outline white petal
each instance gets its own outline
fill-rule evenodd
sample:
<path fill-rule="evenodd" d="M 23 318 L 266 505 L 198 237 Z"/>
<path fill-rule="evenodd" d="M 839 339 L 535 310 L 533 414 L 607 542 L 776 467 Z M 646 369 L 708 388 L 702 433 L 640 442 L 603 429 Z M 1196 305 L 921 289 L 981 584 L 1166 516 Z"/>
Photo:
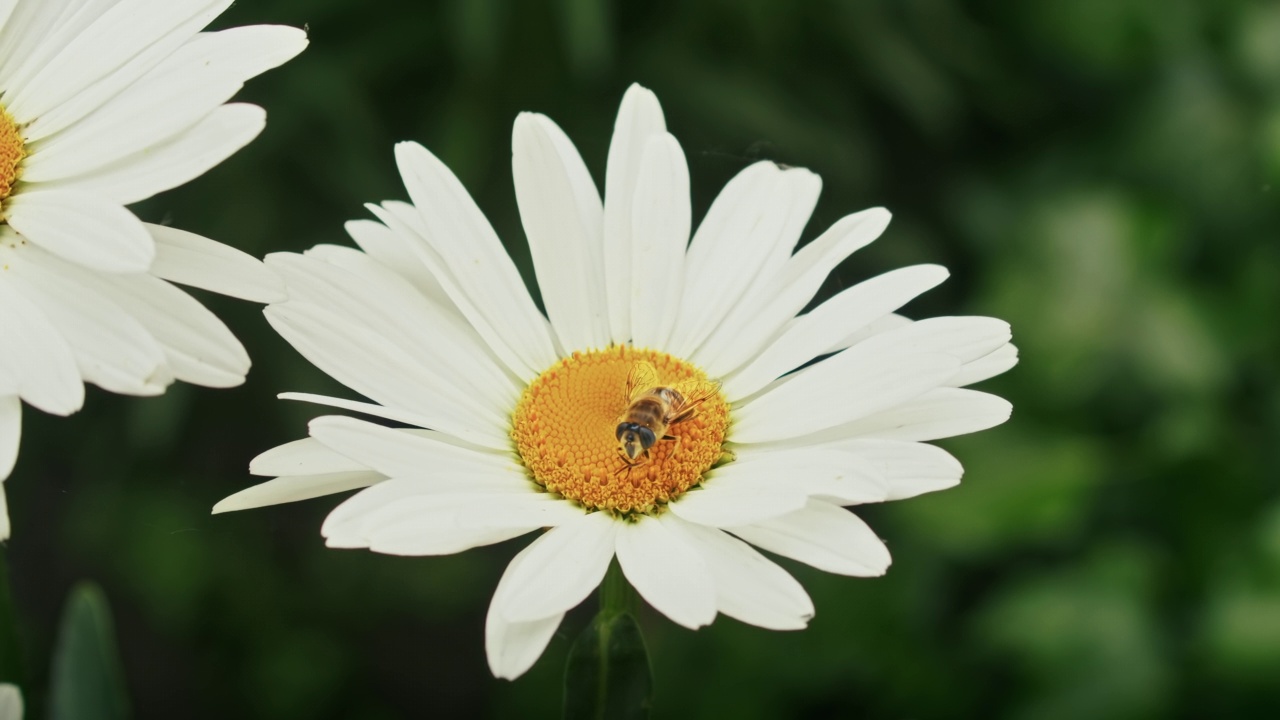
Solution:
<path fill-rule="evenodd" d="M 1000 397 L 973 390 L 941 387 L 929 391 L 899 405 L 814 435 L 813 441 L 826 441 L 842 437 L 868 437 L 912 441 L 926 441 L 978 432 L 1001 424 L 1011 417 L 1012 405 Z"/>
<path fill-rule="evenodd" d="M 665 347 L 674 324 L 684 282 L 684 257 L 691 225 L 691 216 L 688 169 L 684 154 L 675 138 L 667 132 L 650 136 L 642 158 L 632 206 L 630 296 L 629 300 L 631 340 L 637 347 Z"/>
<path fill-rule="evenodd" d="M 311 436 L 333 450 L 389 477 L 419 477 L 426 478 L 454 474 L 476 476 L 476 483 L 492 476 L 494 482 L 508 481 L 523 486 L 528 484 L 525 474 L 513 458 L 502 454 L 478 451 L 443 442 L 435 438 L 409 433 L 353 418 L 338 416 L 328 416 L 313 419 L 309 426 Z"/>
<path fill-rule="evenodd" d="M 82 273 L 82 281 L 96 283 L 97 289 L 105 294 L 141 323 L 163 347 L 173 374 L 177 379 L 208 387 L 232 387 L 243 383 L 250 366 L 250 360 L 243 347 L 226 326 L 211 312 L 189 295 L 164 281 L 149 275 L 106 276 L 92 273 Z"/>
<path fill-rule="evenodd" d="M 1007 343 L 981 357 L 966 363 L 956 375 L 947 382 L 950 387 L 962 387 L 982 381 L 1003 373 L 1015 366 L 1018 361 L 1018 349 L 1011 343 Z"/>
<path fill-rule="evenodd" d="M 731 310 L 705 344 L 690 357 L 714 377 L 724 376 L 752 359 L 769 339 L 773 337 L 808 304 L 831 271 L 852 253 L 874 241 L 888 225 L 890 214 L 882 208 L 874 208 L 845 217 L 786 261 L 779 271 L 756 288 Z"/>
<path fill-rule="evenodd" d="M 16 462 L 18 454 L 21 434 L 21 401 L 17 395 L 0 396 L 0 483 L 10 475 Z"/>
<path fill-rule="evenodd" d="M 736 460 L 711 471 L 705 484 L 709 487 L 722 485 L 736 488 L 744 492 L 788 492 L 811 497 L 821 497 L 843 505 L 884 501 L 889 493 L 889 482 L 875 466 L 842 446 L 769 448 L 758 446 L 745 446 L 738 450 Z"/>
<path fill-rule="evenodd" d="M 511 444 L 505 428 L 486 420 L 475 402 L 465 403 L 454 388 L 438 382 L 432 374 L 401 348 L 382 335 L 309 305 L 292 303 L 269 306 L 264 312 L 273 328 L 313 364 L 343 384 L 385 406 L 411 410 L 425 420 L 423 426 L 449 433 L 487 447 L 506 449 Z"/>
<path fill-rule="evenodd" d="M 525 486 L 511 484 L 495 487 L 470 477 L 445 476 L 431 479 L 391 478 L 351 497 L 327 516 L 321 531 L 330 547 L 369 547 L 376 551 L 397 554 L 433 555 L 448 554 L 522 535 L 540 527 L 567 524 L 582 517 L 582 510 L 563 500 Z"/>
<path fill-rule="evenodd" d="M 346 343 L 349 338 L 337 329 L 341 327 L 358 327 L 360 332 L 376 336 L 376 343 L 385 348 L 384 353 L 413 359 L 412 375 L 439 389 L 440 400 L 449 402 L 458 410 L 490 425 L 506 425 L 508 413 L 520 394 L 515 381 L 496 364 L 483 343 L 459 316 L 427 301 L 397 275 L 353 250 L 320 246 L 302 255 L 275 252 L 267 257 L 267 265 L 282 275 L 292 301 L 271 311 L 290 316 L 301 313 L 304 323 L 312 324 L 315 319 L 332 327 L 313 338 L 327 347 Z"/>
<path fill-rule="evenodd" d="M 642 515 L 636 522 L 623 522 L 617 533 L 617 557 L 623 573 L 644 600 L 678 624 L 691 629 L 696 629 L 713 622 L 716 612 L 716 594 L 707 569 L 701 557 L 687 540 L 687 536 L 669 528 L 665 516 L 657 518 Z"/>
<path fill-rule="evenodd" d="M 265 128 L 266 114 L 262 108 L 244 103 L 232 103 L 217 108 L 185 131 L 160 143 L 147 147 L 96 170 L 59 181 L 58 186 L 95 194 L 126 205 L 142 201 L 158 193 L 181 185 L 203 174 L 249 143 Z"/>
<path fill-rule="evenodd" d="M 382 418 L 415 426 L 420 428 L 428 426 L 432 422 L 431 418 L 423 416 L 411 411 L 395 408 L 390 408 L 375 404 L 307 393 L 285 392 L 277 395 L 277 399 L 306 402 L 329 407 L 333 407 Z"/>
<path fill-rule="evenodd" d="M 840 293 L 808 313 L 799 317 L 751 363 L 724 382 L 724 392 L 731 401 L 747 397 L 782 375 L 827 352 L 835 343 L 903 305 L 918 295 L 939 284 L 948 276 L 946 269 L 936 265 L 921 265 L 896 270 L 865 281 Z"/>
<path fill-rule="evenodd" d="M 668 505 L 672 512 L 685 520 L 710 527 L 731 527 L 753 523 L 787 514 L 802 509 L 808 501 L 807 494 L 782 488 L 761 489 L 757 486 L 741 487 L 727 483 L 708 482 L 703 487 L 689 490 Z"/>
<path fill-rule="evenodd" d="M 822 570 L 838 574 L 856 576 L 879 576 L 886 571 L 890 563 L 890 556 L 883 543 L 867 525 L 853 514 L 837 506 L 812 499 L 804 510 L 749 526 L 730 528 L 731 532 L 762 549 L 805 563 Z"/>
<path fill-rule="evenodd" d="M 230 4 L 230 0 L 172 0 L 168 2 L 149 0 L 120 0 L 72 39 L 60 48 L 56 55 L 45 62 L 33 76 L 21 83 L 21 92 L 5 99 L 10 113 L 21 122 L 29 122 L 89 88 L 97 81 L 106 77 L 157 42 L 162 42 L 167 50 L 175 42 L 174 29 L 184 27 L 189 33 L 208 23 Z M 150 55 L 152 63 L 160 59 Z"/>
<path fill-rule="evenodd" d="M 678 356 L 689 357 L 743 300 L 748 289 L 772 272 L 772 264 L 789 253 L 798 239 L 799 231 L 789 234 L 799 216 L 807 219 L 820 182 L 815 175 L 799 168 L 784 170 L 766 160 L 749 166 L 732 179 L 715 199 L 692 239 L 686 261 L 685 284 L 676 326 L 673 330 L 669 351 Z"/>
<path fill-rule="evenodd" d="M 247 300 L 264 303 L 283 301 L 286 297 L 283 284 L 278 275 L 270 270 L 261 262 L 249 255 L 224 244 L 176 228 L 147 224 L 147 228 L 156 243 L 157 253 L 150 274 L 169 281 Z"/>
<path fill-rule="evenodd" d="M 161 394 L 174 379 L 163 348 L 148 331 L 123 308 L 89 283 L 81 282 L 75 274 L 87 272 L 75 267 L 70 275 L 59 271 L 65 264 L 37 248 L 29 246 L 8 261 L 10 278 L 21 288 L 21 293 L 39 307 L 44 315 L 71 348 L 79 372 L 83 379 L 112 392 L 144 396 Z"/>
<path fill-rule="evenodd" d="M 262 476 L 307 475 L 360 471 L 370 469 L 366 465 L 351 459 L 333 450 L 314 438 L 307 437 L 277 446 L 258 455 L 250 461 L 249 470 L 251 474 Z"/>
<path fill-rule="evenodd" d="M 457 178 L 435 156 L 416 143 L 401 143 L 396 146 L 397 163 L 406 187 L 419 213 L 426 232 L 424 237 L 439 254 L 457 284 L 492 331 L 485 336 L 510 348 L 521 361 L 524 377 L 531 378 L 556 361 L 556 355 L 548 324 L 536 307 L 515 265 L 491 226 Z"/>
<path fill-rule="evenodd" d="M 886 353 L 862 343 L 823 361 L 808 371 L 756 398 L 738 410 L 736 419 L 729 432 L 733 442 L 747 443 L 786 439 L 810 434 L 893 407 L 938 386 L 955 373 L 960 364 L 953 356 L 937 354 L 917 354 L 902 350 Z"/>
<path fill-rule="evenodd" d="M 0 279 L 0 337 L 5 338 L 6 352 L 0 354 L 0 394 L 17 394 L 28 403 L 45 412 L 65 416 L 79 410 L 83 402 L 84 389 L 71 347 L 55 330 L 44 313 L 13 288 L 11 284 Z"/>
<path fill-rule="evenodd" d="M 494 598 L 504 618 L 510 622 L 528 622 L 546 618 L 562 613 L 578 605 L 599 585 L 614 555 L 616 533 L 620 523 L 604 512 L 596 512 L 583 516 L 576 521 L 549 530 L 532 543 L 527 553 L 517 557 L 509 568 L 510 579 L 506 587 L 500 587 Z"/>
<path fill-rule="evenodd" d="M 414 288 L 437 306 L 454 308 L 453 303 L 432 273 L 427 269 L 409 245 L 412 241 L 399 235 L 383 224 L 370 220 L 355 220 L 345 223 L 344 228 L 360 248 L 371 257 L 409 282 Z"/>
<path fill-rule="evenodd" d="M 23 181 L 41 183 L 64 179 L 101 169 L 125 157 L 167 141 L 193 126 L 234 95 L 242 85 L 242 81 L 215 64 L 206 64 L 206 58 L 187 57 L 180 66 L 167 62 L 82 119 L 58 133 L 30 143 L 31 153 L 24 163 Z"/>
<path fill-rule="evenodd" d="M 491 601 L 486 619 L 485 630 L 485 646 L 489 667 L 494 677 L 512 680 L 526 672 L 541 655 L 563 619 L 563 613 L 557 613 L 545 618 L 523 623 L 513 623 L 504 618 L 498 602 L 499 595 L 509 588 L 514 569 L 532 549 L 531 544 L 517 554 L 506 569 Z"/>
<path fill-rule="evenodd" d="M 717 610 L 742 622 L 773 630 L 797 630 L 805 627 L 814 614 L 812 602 L 800 583 L 782 568 L 743 542 L 721 531 L 688 523 L 679 523 L 681 530 L 690 535 L 714 583 Z"/>
<path fill-rule="evenodd" d="M 859 439 L 843 443 L 839 446 L 866 459 L 884 475 L 890 486 L 887 500 L 898 500 L 955 486 L 959 483 L 963 472 L 961 464 L 943 449 L 925 443 L 872 439 Z"/>
<path fill-rule="evenodd" d="M 603 208 L 597 191 L 580 157 L 560 128 L 544 116 L 523 112 L 517 118 L 513 133 L 513 173 L 517 200 L 544 305 L 562 348 L 567 351 L 607 347 L 609 340 L 608 313 L 603 282 L 602 240 Z"/>
<path fill-rule="evenodd" d="M 514 527 L 462 527 L 425 512 L 423 516 L 380 527 L 369 533 L 368 548 L 373 552 L 402 556 L 444 556 L 506 541 L 536 530 L 541 525 L 535 520 Z"/>
<path fill-rule="evenodd" d="M 625 344 L 631 340 L 631 260 L 633 203 L 643 153 L 650 136 L 665 132 L 665 123 L 660 105 L 653 92 L 633 83 L 625 93 L 618 114 L 609 150 L 605 182 L 603 252 L 605 287 L 608 296 L 609 319 L 613 344 Z"/>
<path fill-rule="evenodd" d="M 245 489 L 223 499 L 212 508 L 213 514 L 261 507 L 304 500 L 370 486 L 385 479 L 383 475 L 369 471 L 352 471 L 317 474 L 295 475 L 284 475 Z"/>
<path fill-rule="evenodd" d="M 146 272 L 155 257 L 155 244 L 140 220 L 121 205 L 85 193 L 68 190 L 35 190 L 17 193 L 6 201 L 6 222 L 35 244 L 71 262 L 93 269 L 111 273 Z"/>

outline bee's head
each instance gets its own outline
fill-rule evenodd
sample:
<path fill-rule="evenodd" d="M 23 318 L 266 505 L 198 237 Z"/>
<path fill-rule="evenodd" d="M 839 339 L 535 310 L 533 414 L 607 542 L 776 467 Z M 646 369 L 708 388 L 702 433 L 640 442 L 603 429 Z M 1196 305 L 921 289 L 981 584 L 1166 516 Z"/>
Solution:
<path fill-rule="evenodd" d="M 626 455 L 630 461 L 634 461 L 646 450 L 653 446 L 657 439 L 652 430 L 636 423 L 624 422 L 618 425 L 616 429 L 616 437 L 619 442 L 619 446 Z"/>

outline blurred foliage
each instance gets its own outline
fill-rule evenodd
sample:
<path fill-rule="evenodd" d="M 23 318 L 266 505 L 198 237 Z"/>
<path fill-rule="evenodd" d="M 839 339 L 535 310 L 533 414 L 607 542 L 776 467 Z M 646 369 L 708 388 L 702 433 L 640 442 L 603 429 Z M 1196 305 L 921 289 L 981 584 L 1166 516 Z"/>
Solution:
<path fill-rule="evenodd" d="M 633 80 L 655 89 L 690 161 L 696 217 L 733 173 L 759 157 L 812 168 L 826 183 L 807 238 L 848 212 L 883 204 L 897 217 L 884 238 L 844 264 L 825 292 L 910 262 L 942 262 L 953 279 L 908 308 L 909 315 L 988 314 L 1011 320 L 1023 362 L 986 387 L 1014 402 L 1014 420 L 999 430 L 944 443 L 968 468 L 961 488 L 863 512 L 892 548 L 896 563 L 882 580 L 839 578 L 788 563 L 814 597 L 818 615 L 804 633 L 768 632 L 724 619 L 694 634 L 647 612 L 641 616 L 656 675 L 655 717 L 1072 718 L 1265 717 L 1280 707 L 1280 501 L 1274 443 L 1280 435 L 1280 244 L 1280 4 L 1242 0 L 869 0 L 654 2 L 451 0 L 240 0 L 218 25 L 270 22 L 308 26 L 313 44 L 301 58 L 251 83 L 242 96 L 269 109 L 268 129 L 252 146 L 197 181 L 140 205 L 138 211 L 261 254 L 346 240 L 340 227 L 369 201 L 403 197 L 390 147 L 400 139 L 420 140 L 453 167 L 528 271 L 509 170 L 509 126 L 519 110 L 545 111 L 568 131 L 600 183 L 617 102 Z M 341 391 L 275 336 L 252 305 L 207 297 L 247 345 L 256 365 L 245 387 L 227 391 L 178 386 L 159 399 L 118 398 L 94 390 L 82 414 L 61 420 L 28 410 L 20 464 L 7 485 L 15 533 L 6 550 L 30 668 L 47 668 L 61 600 L 79 577 L 96 579 L 113 599 L 129 689 L 138 717 L 247 718 L 557 717 L 564 655 L 593 608 L 573 612 L 541 661 L 517 683 L 492 680 L 483 661 L 483 618 L 492 589 L 519 541 L 454 557 L 407 559 L 324 549 L 317 528 L 336 498 L 210 518 L 215 501 L 253 482 L 244 468 L 255 453 L 302 435 L 314 408 L 274 400 L 279 390 Z"/>
<path fill-rule="evenodd" d="M 53 657 L 49 718 L 53 720 L 123 720 L 130 717 L 129 709 L 109 606 L 101 588 L 91 583 L 82 583 L 73 588 L 64 610 Z"/>

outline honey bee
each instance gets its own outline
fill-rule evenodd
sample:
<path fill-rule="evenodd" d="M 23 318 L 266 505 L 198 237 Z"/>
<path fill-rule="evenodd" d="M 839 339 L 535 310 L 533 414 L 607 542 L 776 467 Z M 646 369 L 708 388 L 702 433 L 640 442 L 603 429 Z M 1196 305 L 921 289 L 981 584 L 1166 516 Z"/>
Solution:
<path fill-rule="evenodd" d="M 657 372 L 653 365 L 640 360 L 630 369 L 626 389 L 627 407 L 620 417 L 615 433 L 618 443 L 618 452 L 626 471 L 651 461 L 650 449 L 661 440 L 676 440 L 672 454 L 678 451 L 680 438 L 666 433 L 670 427 L 691 420 L 704 402 L 719 392 L 719 383 L 700 380 L 685 380 L 670 386 L 659 385 Z"/>

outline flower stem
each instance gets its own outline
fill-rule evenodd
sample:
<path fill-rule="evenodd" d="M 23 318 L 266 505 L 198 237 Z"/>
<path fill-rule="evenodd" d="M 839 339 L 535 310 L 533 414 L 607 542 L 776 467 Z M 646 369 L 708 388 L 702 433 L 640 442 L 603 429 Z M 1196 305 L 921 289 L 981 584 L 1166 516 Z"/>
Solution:
<path fill-rule="evenodd" d="M 600 588 L 600 607 L 599 614 L 606 620 L 622 614 L 629 613 L 635 615 L 638 605 L 636 593 L 624 575 L 616 559 L 611 562 Z"/>

